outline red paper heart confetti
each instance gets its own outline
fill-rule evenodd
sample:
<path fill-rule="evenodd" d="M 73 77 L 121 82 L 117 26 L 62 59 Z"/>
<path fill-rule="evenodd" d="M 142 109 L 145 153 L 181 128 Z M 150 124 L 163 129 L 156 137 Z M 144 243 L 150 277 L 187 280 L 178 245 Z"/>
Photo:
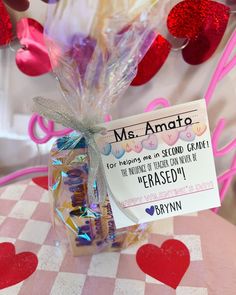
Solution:
<path fill-rule="evenodd" d="M 17 36 L 19 40 L 23 47 L 17 51 L 16 58 L 16 63 L 19 69 L 24 73 L 30 76 L 38 76 L 47 73 L 51 71 L 51 65 L 47 49 L 44 41 L 43 30 L 43 26 L 34 19 L 26 18 L 22 18 L 17 24 Z"/>
<path fill-rule="evenodd" d="M 23 281 L 33 274 L 36 269 L 38 264 L 38 260 L 36 255 L 30 252 L 24 252 L 17 254 L 15 252 L 15 246 L 11 243 L 0 243 L 0 289 L 6 288 L 16 284 Z"/>
<path fill-rule="evenodd" d="M 2 1 L 3 0 L 0 0 L 0 46 L 7 45 L 11 41 L 13 36 L 12 33 L 12 25 L 9 14 Z"/>
<path fill-rule="evenodd" d="M 154 77 L 154 76 L 160 69 L 166 60 L 169 54 L 171 47 L 170 43 L 164 38 L 160 35 L 158 35 L 147 52 L 146 54 L 141 61 L 138 66 L 138 70 L 136 76 L 132 82 L 131 85 L 133 86 L 137 86 L 142 85 L 146 83 Z"/>
<path fill-rule="evenodd" d="M 171 239 L 166 241 L 162 244 L 160 248 L 152 244 L 146 244 L 140 247 L 136 254 L 136 260 L 138 265 L 143 272 L 167 285 L 175 289 L 177 288 L 181 280 L 184 275 L 190 264 L 190 254 L 188 248 L 181 242 L 177 240 Z"/>
<path fill-rule="evenodd" d="M 186 38 L 190 41 L 182 51 L 183 58 L 186 62 L 193 65 L 201 64 L 212 56 L 222 39 L 228 23 L 230 12 L 230 8 L 222 4 L 215 1 L 203 0 L 186 0 L 180 2 L 175 6 L 171 10 L 168 17 L 167 24 L 169 31 L 174 37 L 181 38 Z"/>
<path fill-rule="evenodd" d="M 48 176 L 43 176 L 41 177 L 37 177 L 32 179 L 33 182 L 39 186 L 45 189 L 46 190 L 48 190 Z"/>

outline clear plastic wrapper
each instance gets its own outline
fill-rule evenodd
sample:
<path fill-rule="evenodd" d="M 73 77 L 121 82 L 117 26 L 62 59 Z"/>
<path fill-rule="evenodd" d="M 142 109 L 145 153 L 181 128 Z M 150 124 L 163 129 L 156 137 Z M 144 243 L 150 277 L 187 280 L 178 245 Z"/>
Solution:
<path fill-rule="evenodd" d="M 127 247 L 133 243 L 144 237 L 144 235 L 147 229 L 147 225 L 138 225 L 123 229 L 116 230 L 111 208 L 108 196 L 106 196 L 105 201 L 101 203 L 91 203 L 87 194 L 87 185 L 89 166 L 89 159 L 87 151 L 87 145 L 84 139 L 80 140 L 75 139 L 72 135 L 58 139 L 55 143 L 51 151 L 50 164 L 50 185 L 51 191 L 52 209 L 56 216 L 56 223 L 59 226 L 64 225 L 67 236 L 69 240 L 72 252 L 76 256 L 93 254 L 102 251 L 116 251 Z M 95 181 L 93 188 L 95 194 L 98 194 Z M 59 234 L 60 238 L 65 236 Z"/>
<path fill-rule="evenodd" d="M 105 115 L 109 112 L 111 108 L 127 89 L 136 74 L 136 69 L 138 64 L 152 43 L 157 34 L 157 29 L 160 25 L 161 19 L 158 0 L 117 0 L 113 1 L 103 0 L 80 0 L 82 1 L 71 0 L 67 1 L 63 0 L 56 5 L 49 6 L 49 12 L 45 27 L 47 42 L 54 70 L 61 86 L 68 108 L 73 115 L 79 118 L 80 121 L 90 120 L 95 123 L 103 122 Z"/>
<path fill-rule="evenodd" d="M 101 167 L 101 160 L 92 135 L 103 130 L 97 129 L 96 124 L 102 122 L 119 97 L 123 94 L 135 76 L 137 65 L 152 43 L 157 34 L 156 30 L 160 21 L 158 4 L 158 0 L 118 0 L 114 1 L 102 0 L 61 0 L 55 5 L 50 5 L 45 28 L 47 42 L 53 68 L 62 89 L 66 104 L 62 105 L 52 101 L 40 98 L 36 100 L 36 109 L 40 114 L 76 131 L 72 135 L 58 139 L 51 150 L 50 159 L 50 188 L 53 214 L 60 225 L 64 226 L 74 255 L 86 255 L 103 251 L 112 251 L 121 249 L 140 239 L 146 232 L 146 225 L 141 225 L 116 231 L 106 187 Z"/>

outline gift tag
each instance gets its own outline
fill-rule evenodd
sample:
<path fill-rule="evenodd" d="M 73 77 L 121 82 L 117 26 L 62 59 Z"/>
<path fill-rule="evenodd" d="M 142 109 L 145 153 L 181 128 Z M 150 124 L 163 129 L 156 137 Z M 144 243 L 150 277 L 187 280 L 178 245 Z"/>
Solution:
<path fill-rule="evenodd" d="M 196 101 L 114 121 L 101 125 L 106 128 L 106 132 L 96 135 L 96 142 L 100 142 L 97 148 L 102 147 L 101 154 L 110 195 L 110 200 L 116 225 L 119 228 L 169 217 L 220 206 L 220 202 L 209 127 L 205 100 Z M 111 146 L 111 153 L 104 153 L 103 150 L 107 145 Z"/>

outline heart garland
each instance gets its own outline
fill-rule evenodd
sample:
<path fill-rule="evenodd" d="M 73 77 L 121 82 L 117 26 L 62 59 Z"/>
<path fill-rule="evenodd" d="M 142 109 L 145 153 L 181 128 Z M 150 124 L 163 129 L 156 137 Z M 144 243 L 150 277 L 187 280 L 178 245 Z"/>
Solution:
<path fill-rule="evenodd" d="M 24 252 L 16 254 L 14 244 L 5 242 L 6 243 L 0 243 L 0 289 L 3 289 L 19 283 L 23 281 L 33 274 L 36 269 L 38 264 L 38 260 L 37 256 L 33 253 L 29 252 Z"/>
<path fill-rule="evenodd" d="M 212 56 L 222 39 L 229 20 L 230 8 L 223 4 L 209 0 L 186 0 L 178 3 L 172 8 L 168 16 L 167 25 L 169 31 L 175 38 L 186 38 L 188 41 L 187 45 L 182 49 L 182 54 L 185 61 L 190 64 L 194 65 L 201 64 Z M 36 76 L 51 72 L 51 65 L 43 37 L 43 27 L 33 19 L 22 19 L 17 26 L 17 35 L 23 47 L 17 51 L 16 61 L 18 68 L 24 73 L 30 76 Z M 136 76 L 130 85 L 137 86 L 142 85 L 151 80 L 164 64 L 170 52 L 172 46 L 164 37 L 158 35 L 150 48 L 139 64 Z M 6 45 L 12 40 L 12 26 L 9 15 L 2 1 L 0 0 L 0 45 Z M 12 8 L 19 11 L 25 11 L 29 6 L 29 0 L 16 1 L 12 0 L 4 0 Z M 50 3 L 58 2 L 58 0 L 43 0 L 43 2 Z"/>
<path fill-rule="evenodd" d="M 223 37 L 229 20 L 230 12 L 230 8 L 225 5 L 215 1 L 203 0 L 186 0 L 177 4 L 171 11 L 168 17 L 167 24 L 168 30 L 174 37 L 181 38 L 187 38 L 189 41 L 186 47 L 182 51 L 182 56 L 186 62 L 192 65 L 197 65 L 203 63 L 211 57 L 216 50 Z"/>
<path fill-rule="evenodd" d="M 32 76 L 37 76 L 48 73 L 52 70 L 50 61 L 47 49 L 45 43 L 43 33 L 43 27 L 40 23 L 33 19 L 29 18 L 22 18 L 17 24 L 17 36 L 22 47 L 17 51 L 16 56 L 16 63 L 18 67 L 21 71 L 27 75 Z"/>
<path fill-rule="evenodd" d="M 0 1 L 0 46 L 4 46 L 8 44 L 9 44 L 13 37 L 12 29 L 12 25 L 10 17 L 8 12 L 5 6 L 1 0 Z"/>
<path fill-rule="evenodd" d="M 138 86 L 146 83 L 154 77 L 154 75 L 158 72 L 165 62 L 170 52 L 171 46 L 171 45 L 165 38 L 160 35 L 158 35 L 152 44 L 150 48 L 139 64 L 136 76 L 130 85 L 134 86 Z"/>
<path fill-rule="evenodd" d="M 177 288 L 181 281 L 190 264 L 190 254 L 188 248 L 181 241 L 173 239 L 169 239 L 164 242 L 161 247 L 151 244 L 145 244 L 139 248 L 136 254 L 136 261 L 141 270 L 146 274 L 175 289 Z"/>
<path fill-rule="evenodd" d="M 167 19 L 167 26 L 170 33 L 172 35 L 176 38 L 184 38 L 188 41 L 182 50 L 183 59 L 188 63 L 192 65 L 198 65 L 206 61 L 213 55 L 222 39 L 228 23 L 230 14 L 230 8 L 223 4 L 215 1 L 207 0 L 186 0 L 178 3 L 171 9 Z M 164 38 L 158 35 L 150 48 L 139 64 L 137 74 L 131 84 L 131 85 L 136 86 L 142 85 L 148 82 L 160 69 L 169 55 L 172 45 Z"/>
<path fill-rule="evenodd" d="M 27 75 L 32 76 L 37 76 L 48 73 L 52 70 L 50 61 L 47 49 L 44 40 L 43 31 L 44 31 L 43 27 L 40 23 L 33 19 L 29 18 L 23 18 L 17 23 L 16 28 L 16 34 L 20 43 L 23 46 L 16 52 L 16 63 L 20 71 Z M 28 9 L 30 4 L 28 0 L 21 0 L 17 1 L 11 0 L 0 0 L 0 46 L 4 46 L 9 44 L 13 39 L 13 28 L 9 14 L 4 4 L 5 3 L 10 7 L 18 11 L 24 11 Z M 49 3 L 54 3 L 58 1 L 50 0 Z"/>

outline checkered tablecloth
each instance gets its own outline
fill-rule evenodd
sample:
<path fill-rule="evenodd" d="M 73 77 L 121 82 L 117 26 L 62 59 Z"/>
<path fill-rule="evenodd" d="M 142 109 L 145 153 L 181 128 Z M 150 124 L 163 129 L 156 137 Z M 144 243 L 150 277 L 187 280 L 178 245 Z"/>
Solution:
<path fill-rule="evenodd" d="M 31 251 L 38 255 L 39 262 L 36 272 L 25 281 L 14 286 L 0 290 L 0 295 L 111 295 L 225 295 L 236 295 L 236 228 L 218 216 L 209 211 L 167 219 L 154 223 L 152 232 L 146 241 L 124 250 L 120 253 L 104 253 L 96 255 L 75 258 L 71 255 L 70 251 L 62 246 L 57 247 L 55 233 L 51 226 L 47 191 L 28 181 L 24 181 L 0 189 L 0 242 L 11 242 L 15 244 L 16 252 Z M 184 242 L 190 250 L 191 264 L 176 291 L 143 273 L 136 264 L 135 255 L 140 245 L 148 242 L 160 246 L 165 239 L 175 238 Z"/>

